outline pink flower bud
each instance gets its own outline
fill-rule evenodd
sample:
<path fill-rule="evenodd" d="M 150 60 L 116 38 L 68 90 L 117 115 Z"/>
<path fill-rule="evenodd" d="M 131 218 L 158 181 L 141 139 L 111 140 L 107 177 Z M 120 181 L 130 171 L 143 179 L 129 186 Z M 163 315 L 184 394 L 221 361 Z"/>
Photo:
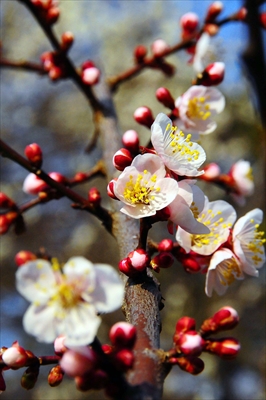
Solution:
<path fill-rule="evenodd" d="M 68 350 L 65 346 L 64 344 L 65 340 L 65 336 L 64 335 L 60 335 L 55 339 L 54 344 L 54 348 L 55 354 L 60 356 Z"/>
<path fill-rule="evenodd" d="M 99 191 L 96 187 L 94 187 L 89 190 L 88 197 L 89 202 L 96 206 L 100 205 L 101 201 L 101 195 Z"/>
<path fill-rule="evenodd" d="M 225 68 L 225 64 L 222 62 L 214 62 L 216 63 L 209 64 L 205 69 L 202 74 L 202 78 L 200 80 L 200 84 L 204 86 L 212 86 L 220 84 L 223 80 L 224 78 Z"/>
<path fill-rule="evenodd" d="M 48 383 L 51 387 L 55 387 L 59 385 L 62 381 L 64 376 L 64 371 L 63 371 L 61 366 L 60 365 L 56 365 L 49 371 L 48 378 Z"/>
<path fill-rule="evenodd" d="M 180 21 L 180 25 L 183 31 L 190 34 L 194 33 L 197 29 L 199 23 L 199 19 L 198 15 L 192 12 L 188 12 L 181 17 Z"/>
<path fill-rule="evenodd" d="M 61 45 L 62 50 L 66 51 L 70 49 L 74 41 L 74 36 L 72 32 L 68 31 L 62 34 L 61 39 L 62 44 Z"/>
<path fill-rule="evenodd" d="M 126 149 L 127 149 L 133 154 L 137 154 L 139 151 L 139 138 L 138 133 L 134 130 L 129 130 L 125 132 L 122 137 L 122 142 Z"/>
<path fill-rule="evenodd" d="M 61 68 L 58 66 L 52 65 L 50 69 L 49 70 L 49 78 L 53 81 L 55 81 L 61 78 L 64 74 L 62 68 Z"/>
<path fill-rule="evenodd" d="M 134 118 L 138 123 L 147 127 L 150 128 L 154 121 L 154 118 L 151 111 L 148 107 L 144 106 L 137 108 L 134 113 Z"/>
<path fill-rule="evenodd" d="M 129 150 L 125 149 L 126 148 L 122 148 L 116 152 L 113 157 L 113 164 L 117 170 L 122 171 L 128 166 L 131 165 L 133 158 Z"/>
<path fill-rule="evenodd" d="M 39 177 L 32 173 L 30 173 L 26 178 L 24 181 L 23 186 L 23 190 L 25 193 L 35 195 L 39 193 L 40 191 L 48 189 L 49 187 L 46 182 L 45 182 L 39 178 Z"/>
<path fill-rule="evenodd" d="M 240 344 L 238 340 L 232 337 L 227 337 L 229 338 L 225 338 L 214 340 L 210 339 L 205 341 L 204 351 L 206 351 L 210 353 L 215 354 L 224 359 L 229 359 L 227 360 L 233 359 L 236 357 L 241 348 Z"/>
<path fill-rule="evenodd" d="M 59 183 L 63 183 L 62 184 L 66 182 L 66 178 L 60 173 L 56 172 L 51 172 L 47 174 L 51 177 L 49 178 L 51 178 L 57 182 Z"/>
<path fill-rule="evenodd" d="M 23 348 L 19 346 L 17 342 L 14 343 L 16 344 L 14 344 L 3 353 L 2 358 L 5 364 L 10 367 L 13 368 L 20 368 L 25 366 L 28 359 L 27 353 L 26 352 Z"/>
<path fill-rule="evenodd" d="M 26 146 L 24 152 L 24 153 L 33 166 L 37 166 L 35 167 L 40 168 L 42 164 L 42 151 L 39 145 L 35 143 L 33 143 L 31 144 Z"/>
<path fill-rule="evenodd" d="M 113 199 L 118 200 L 118 199 L 115 194 L 114 191 L 114 187 L 115 183 L 117 180 L 117 178 L 113 179 L 108 183 L 107 188 L 107 192 L 108 196 L 112 198 Z"/>
<path fill-rule="evenodd" d="M 146 251 L 142 249 L 136 249 L 128 254 L 128 257 L 133 268 L 138 271 L 144 271 L 149 264 L 150 262 L 150 258 Z"/>
<path fill-rule="evenodd" d="M 83 352 L 81 353 L 74 350 L 69 350 L 64 353 L 61 360 L 60 359 L 60 364 L 64 372 L 73 377 L 78 376 L 82 376 L 88 373 L 94 369 L 98 358 L 95 352 L 89 347 L 83 347 Z"/>
<path fill-rule="evenodd" d="M 47 12 L 47 14 L 46 21 L 51 25 L 55 23 L 58 19 L 60 15 L 60 11 L 58 7 L 51 7 Z"/>
<path fill-rule="evenodd" d="M 211 180 L 216 178 L 220 175 L 221 171 L 220 167 L 215 163 L 211 163 L 205 166 L 204 167 L 204 173 L 202 177 L 202 179 L 207 180 Z"/>
<path fill-rule="evenodd" d="M 237 19 L 240 21 L 245 21 L 246 19 L 247 13 L 247 9 L 244 7 L 242 7 L 237 13 Z"/>
<path fill-rule="evenodd" d="M 192 356 L 189 356 L 185 357 L 180 357 L 172 359 L 169 359 L 170 363 L 176 364 L 183 370 L 193 375 L 196 375 L 202 372 L 204 368 L 204 363 L 200 358 Z"/>
<path fill-rule="evenodd" d="M 19 252 L 15 255 L 15 262 L 18 267 L 24 264 L 29 261 L 31 261 L 37 259 L 37 256 L 33 253 L 29 251 L 25 250 L 23 250 Z"/>
<path fill-rule="evenodd" d="M 223 8 L 223 3 L 220 1 L 216 1 L 210 5 L 207 11 L 207 16 L 206 14 L 205 22 L 208 23 L 213 22 L 220 13 L 222 12 Z"/>
<path fill-rule="evenodd" d="M 143 62 L 144 59 L 147 54 L 147 48 L 143 45 L 138 45 L 134 50 L 134 56 L 137 63 L 139 63 Z"/>
<path fill-rule="evenodd" d="M 114 362 L 117 368 L 124 372 L 125 372 L 132 368 L 134 363 L 134 356 L 133 352 L 127 349 L 123 349 L 119 351 L 114 355 Z"/>
<path fill-rule="evenodd" d="M 155 57 L 162 57 L 166 51 L 170 48 L 168 44 L 163 40 L 162 39 L 158 39 L 153 42 L 151 47 L 152 53 L 153 53 Z"/>
<path fill-rule="evenodd" d="M 135 273 L 134 268 L 132 266 L 130 261 L 128 257 L 121 260 L 120 261 L 118 266 L 120 271 L 121 272 L 125 274 L 126 276 L 130 276 Z"/>
<path fill-rule="evenodd" d="M 117 348 L 123 348 L 132 349 L 134 346 L 136 339 L 136 330 L 135 326 L 131 325 L 130 323 L 124 322 L 118 322 L 111 327 L 109 334 L 110 339 L 112 344 Z"/>
<path fill-rule="evenodd" d="M 173 241 L 170 239 L 164 239 L 159 243 L 158 247 L 158 251 L 162 252 L 164 251 L 168 252 L 172 251 L 173 247 Z"/>
<path fill-rule="evenodd" d="M 196 320 L 190 317 L 184 316 L 177 321 L 176 326 L 176 332 L 180 334 L 180 333 L 184 333 L 190 331 L 194 331 L 196 326 Z"/>
<path fill-rule="evenodd" d="M 231 307 L 227 306 L 222 308 L 217 312 L 213 315 L 213 317 L 206 319 L 203 323 L 201 327 L 201 332 L 205 335 L 212 333 L 215 333 L 221 330 L 225 330 L 234 328 L 238 323 L 239 321 L 239 317 L 236 311 L 236 310 Z"/>
<path fill-rule="evenodd" d="M 201 271 L 201 267 L 197 260 L 196 260 L 193 258 L 187 257 L 182 260 L 182 264 L 186 272 L 191 273 L 196 273 L 200 271 Z"/>
<path fill-rule="evenodd" d="M 100 79 L 101 73 L 99 69 L 95 67 L 91 67 L 83 70 L 82 73 L 81 77 L 84 84 L 90 85 L 94 85 L 98 83 Z"/>
<path fill-rule="evenodd" d="M 175 101 L 172 96 L 168 89 L 163 87 L 161 87 L 157 89 L 156 93 L 156 97 L 158 100 L 160 102 L 166 107 L 172 110 L 175 108 Z"/>
<path fill-rule="evenodd" d="M 8 197 L 5 193 L 1 192 L 0 193 L 0 208 L 4 208 L 6 209 L 14 207 L 15 205 L 14 201 Z"/>
<path fill-rule="evenodd" d="M 161 253 L 160 253 L 151 260 L 151 267 L 157 272 L 159 272 L 160 268 L 168 268 L 172 266 L 174 262 L 174 258 L 172 254 L 168 252 L 163 252 Z"/>
<path fill-rule="evenodd" d="M 176 346 L 183 354 L 187 355 L 196 356 L 200 355 L 203 349 L 204 341 L 200 335 L 196 332 L 196 331 L 192 330 L 186 332 L 181 335 L 180 336 L 179 340 L 176 342 Z"/>

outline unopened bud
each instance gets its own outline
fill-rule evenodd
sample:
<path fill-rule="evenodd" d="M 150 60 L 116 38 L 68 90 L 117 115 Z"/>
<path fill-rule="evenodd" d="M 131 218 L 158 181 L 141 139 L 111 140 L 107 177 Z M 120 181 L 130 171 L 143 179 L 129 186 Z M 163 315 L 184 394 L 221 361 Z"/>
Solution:
<path fill-rule="evenodd" d="M 181 335 L 180 336 L 179 340 L 176 342 L 176 346 L 183 354 L 196 356 L 200 355 L 203 349 L 204 341 L 200 335 L 196 332 L 196 331 L 192 330 L 186 332 Z"/>
<path fill-rule="evenodd" d="M 47 23 L 49 23 L 51 25 L 55 23 L 58 19 L 60 15 L 60 11 L 58 7 L 52 7 L 48 9 L 46 19 Z"/>
<path fill-rule="evenodd" d="M 13 208 L 15 205 L 14 201 L 5 194 L 6 193 L 0 192 L 0 208 L 9 209 L 9 208 Z"/>
<path fill-rule="evenodd" d="M 24 367 L 28 359 L 27 353 L 26 353 L 25 349 L 19 346 L 17 342 L 14 343 L 14 344 L 3 353 L 2 358 L 5 364 L 11 368 L 19 368 Z"/>
<path fill-rule="evenodd" d="M 137 154 L 139 151 L 139 138 L 138 133 L 134 130 L 129 130 L 125 132 L 122 137 L 122 142 L 126 149 L 127 149 L 133 154 Z"/>
<path fill-rule="evenodd" d="M 174 258 L 172 254 L 169 252 L 162 252 L 155 256 L 151 261 L 151 267 L 157 272 L 159 272 L 160 268 L 168 268 L 172 266 L 174 262 Z"/>
<path fill-rule="evenodd" d="M 260 17 L 260 23 L 262 28 L 266 29 L 266 12 L 262 12 L 264 13 L 261 13 L 259 19 Z"/>
<path fill-rule="evenodd" d="M 15 255 L 15 262 L 18 267 L 24 264 L 29 261 L 31 261 L 37 259 L 37 256 L 33 253 L 29 251 L 25 250 L 23 250 L 19 252 Z"/>
<path fill-rule="evenodd" d="M 114 350 L 113 346 L 112 346 L 108 344 L 102 344 L 101 349 L 102 347 L 102 349 L 105 354 L 109 354 L 113 353 Z"/>
<path fill-rule="evenodd" d="M 190 317 L 184 316 L 177 321 L 175 330 L 177 331 L 175 332 L 179 334 L 184 333 L 190 331 L 194 331 L 196 326 L 196 320 Z"/>
<path fill-rule="evenodd" d="M 245 21 L 246 19 L 247 13 L 247 9 L 244 7 L 242 7 L 237 13 L 237 20 L 241 21 Z"/>
<path fill-rule="evenodd" d="M 32 389 L 37 381 L 39 373 L 39 366 L 33 366 L 26 369 L 26 370 L 23 374 L 21 380 L 21 385 L 24 389 L 28 390 Z"/>
<path fill-rule="evenodd" d="M 64 372 L 61 367 L 60 365 L 56 365 L 49 371 L 48 378 L 48 383 L 51 387 L 55 387 L 59 385 L 62 381 L 64 376 Z"/>
<path fill-rule="evenodd" d="M 84 346 L 82 353 L 78 352 L 74 350 L 69 350 L 64 353 L 60 361 L 60 364 L 65 373 L 73 377 L 78 376 L 82 376 L 90 372 L 94 368 L 98 358 L 95 352 L 90 348 Z"/>
<path fill-rule="evenodd" d="M 117 170 L 122 171 L 128 166 L 130 166 L 132 162 L 133 158 L 129 150 L 125 149 L 126 148 L 122 148 L 116 152 L 113 157 L 113 164 Z"/>
<path fill-rule="evenodd" d="M 120 261 L 118 265 L 120 272 L 124 273 L 125 275 L 130 277 L 131 275 L 135 273 L 134 268 L 133 268 L 129 259 L 130 258 L 125 258 L 121 260 Z"/>
<path fill-rule="evenodd" d="M 162 57 L 166 51 L 170 48 L 168 44 L 163 40 L 162 39 L 158 39 L 153 42 L 151 47 L 152 53 L 153 53 L 155 57 Z"/>
<path fill-rule="evenodd" d="M 94 85 L 98 83 L 100 79 L 101 73 L 99 69 L 95 67 L 91 67 L 83 70 L 82 73 L 81 77 L 84 84 L 90 85 Z"/>
<path fill-rule="evenodd" d="M 151 111 L 148 107 L 144 106 L 137 108 L 134 113 L 134 118 L 138 123 L 147 127 L 150 128 L 154 121 L 154 118 Z"/>
<path fill-rule="evenodd" d="M 109 334 L 110 339 L 113 345 L 117 348 L 123 348 L 132 349 L 134 346 L 136 339 L 136 330 L 135 326 L 131 325 L 130 323 L 124 322 L 118 322 L 111 327 Z"/>
<path fill-rule="evenodd" d="M 225 338 L 214 340 L 210 339 L 205 341 L 204 351 L 214 354 L 215 354 L 224 359 L 234 359 L 237 355 L 241 348 L 240 344 L 238 340 L 232 337 L 227 337 L 229 338 Z"/>
<path fill-rule="evenodd" d="M 156 97 L 158 100 L 160 102 L 166 107 L 172 110 L 175 108 L 175 101 L 172 96 L 168 89 L 163 87 L 161 87 L 157 89 L 156 93 Z"/>
<path fill-rule="evenodd" d="M 208 23 L 207 25 L 206 23 L 203 30 L 211 36 L 215 36 L 218 32 L 220 28 L 219 27 L 217 24 L 213 23 Z"/>
<path fill-rule="evenodd" d="M 146 251 L 142 249 L 136 249 L 128 254 L 128 257 L 133 268 L 138 271 L 144 271 L 149 264 L 150 262 L 150 258 Z"/>
<path fill-rule="evenodd" d="M 214 163 L 207 164 L 209 165 L 204 166 L 204 173 L 202 177 L 205 180 L 211 180 L 216 178 L 220 175 L 221 171 L 221 170 L 218 164 Z"/>
<path fill-rule="evenodd" d="M 186 272 L 191 273 L 196 273 L 200 271 L 201 271 L 201 265 L 193 258 L 191 258 L 187 257 L 182 260 L 182 264 Z"/>
<path fill-rule="evenodd" d="M 158 251 L 163 252 L 163 251 L 168 252 L 172 251 L 173 247 L 173 241 L 170 239 L 164 239 L 159 243 L 158 247 Z"/>
<path fill-rule="evenodd" d="M 42 151 L 39 145 L 35 143 L 33 143 L 31 144 L 26 146 L 24 152 L 24 153 L 33 166 L 37 166 L 35 167 L 40 168 L 42 164 Z"/>
<path fill-rule="evenodd" d="M 51 67 L 49 71 L 49 78 L 53 81 L 59 80 L 64 74 L 62 69 L 58 66 L 55 66 L 55 65 Z"/>
<path fill-rule="evenodd" d="M 200 74 L 197 80 L 197 84 L 199 84 L 205 86 L 212 86 L 220 84 L 223 80 L 224 78 L 225 68 L 225 64 L 222 62 L 216 62 L 207 66 L 201 75 Z"/>
<path fill-rule="evenodd" d="M 124 372 L 125 372 L 132 368 L 134 363 L 134 356 L 133 352 L 127 349 L 123 349 L 119 351 L 114 355 L 114 361 L 117 368 Z"/>
<path fill-rule="evenodd" d="M 186 33 L 192 34 L 197 30 L 199 22 L 199 18 L 198 15 L 192 12 L 188 12 L 181 17 L 180 21 L 180 25 L 182 29 Z"/>
<path fill-rule="evenodd" d="M 65 351 L 66 353 L 67 349 L 64 343 L 65 343 L 65 336 L 63 335 L 59 335 L 54 341 L 54 348 L 55 354 L 61 356 Z"/>
<path fill-rule="evenodd" d="M 138 45 L 134 50 L 134 56 L 137 63 L 142 63 L 147 54 L 147 48 L 143 45 Z"/>
<path fill-rule="evenodd" d="M 119 200 L 118 199 L 115 194 L 114 191 L 115 181 L 116 183 L 117 179 L 113 179 L 108 183 L 107 188 L 107 192 L 108 196 L 115 200 Z"/>
<path fill-rule="evenodd" d="M 210 318 L 206 319 L 203 323 L 201 327 L 201 332 L 205 335 L 212 333 L 215 333 L 222 330 L 232 329 L 233 328 L 237 325 L 239 321 L 239 317 L 236 310 L 231 307 L 226 306 L 222 308 L 217 312 Z"/>
<path fill-rule="evenodd" d="M 210 5 L 207 11 L 207 14 L 205 19 L 205 23 L 209 23 L 214 21 L 218 15 L 222 12 L 223 8 L 223 3 L 220 1 L 216 1 Z"/>
<path fill-rule="evenodd" d="M 74 177 L 75 182 L 82 182 L 87 178 L 87 174 L 82 172 L 77 172 Z"/>
<path fill-rule="evenodd" d="M 70 49 L 74 41 L 74 36 L 72 32 L 68 31 L 66 32 L 64 32 L 61 37 L 61 43 L 62 41 L 61 48 L 62 50 L 66 51 Z"/>
<path fill-rule="evenodd" d="M 89 202 L 95 206 L 99 206 L 101 202 L 101 195 L 99 191 L 96 187 L 94 187 L 89 190 L 88 197 Z"/>
<path fill-rule="evenodd" d="M 5 213 L 7 214 L 0 215 L 0 234 L 5 234 L 9 229 L 12 223 L 19 217 L 18 213 L 14 211 L 10 211 L 10 212 Z"/>
<path fill-rule="evenodd" d="M 183 370 L 193 375 L 196 375 L 202 372 L 204 368 L 204 363 L 200 358 L 191 356 L 186 356 L 188 357 L 182 357 L 174 358 L 172 361 L 170 358 L 169 362 L 177 365 Z"/>
<path fill-rule="evenodd" d="M 56 172 L 52 172 L 48 173 L 49 177 L 56 181 L 56 182 L 64 184 L 66 182 L 66 178 L 60 173 Z"/>

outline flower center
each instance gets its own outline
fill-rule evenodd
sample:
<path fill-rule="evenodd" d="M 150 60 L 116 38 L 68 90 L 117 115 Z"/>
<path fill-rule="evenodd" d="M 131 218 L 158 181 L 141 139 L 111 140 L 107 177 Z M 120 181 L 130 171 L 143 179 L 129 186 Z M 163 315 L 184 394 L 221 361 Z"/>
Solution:
<path fill-rule="evenodd" d="M 197 160 L 200 154 L 198 150 L 192 148 L 194 143 L 190 141 L 192 134 L 188 134 L 185 138 L 185 134 L 175 126 L 171 126 L 171 124 L 168 124 L 166 128 L 166 133 L 169 129 L 170 130 L 170 134 L 169 135 L 170 141 L 167 146 L 168 147 L 169 145 L 171 149 L 171 153 L 176 154 L 174 153 L 179 153 L 181 156 L 186 157 L 187 161 L 190 161 Z"/>
<path fill-rule="evenodd" d="M 253 176 L 253 172 L 251 167 L 250 167 L 245 177 L 251 181 L 255 180 L 254 179 Z"/>
<path fill-rule="evenodd" d="M 195 219 L 197 219 L 199 216 L 199 212 L 198 208 L 195 204 L 195 202 L 192 202 L 190 208 L 193 214 Z"/>
<path fill-rule="evenodd" d="M 189 118 L 197 118 L 203 120 L 204 120 L 208 119 L 211 115 L 210 108 L 209 104 L 206 104 L 206 97 L 201 96 L 203 97 L 193 97 L 195 98 L 189 100 L 188 102 L 188 106 L 187 115 Z"/>
<path fill-rule="evenodd" d="M 159 192 L 160 190 L 159 186 L 155 189 L 153 185 L 147 186 L 151 183 L 155 183 L 158 177 L 155 175 L 152 176 L 149 181 L 145 179 L 144 175 L 148 173 L 148 171 L 144 169 L 143 174 L 138 174 L 137 178 L 134 182 L 133 176 L 131 174 L 127 183 L 126 183 L 123 195 L 125 199 L 132 204 L 144 204 L 149 205 L 151 200 L 154 200 L 155 196 L 150 193 L 155 190 Z"/>
<path fill-rule="evenodd" d="M 233 283 L 236 278 L 241 276 L 241 270 L 237 262 L 234 258 L 230 258 L 232 259 L 227 259 L 225 260 L 219 265 L 221 274 L 222 275 L 220 278 L 221 284 L 225 286 L 230 284 Z"/>
<path fill-rule="evenodd" d="M 63 282 L 58 286 L 58 290 L 56 295 L 55 296 L 57 300 L 64 309 L 67 309 L 73 307 L 79 302 L 81 301 L 80 295 L 75 290 L 73 286 L 66 282 Z"/>
<path fill-rule="evenodd" d="M 263 252 L 263 245 L 266 241 L 266 239 L 262 237 L 264 236 L 264 232 L 262 231 L 258 231 L 259 225 L 260 224 L 255 224 L 254 227 L 254 231 L 252 232 L 252 236 L 247 244 L 248 250 L 250 250 L 254 255 L 251 257 L 255 265 L 257 265 L 261 262 L 264 260 L 260 257 L 260 253 L 262 256 Z M 254 219 L 250 220 L 251 223 L 254 223 Z"/>

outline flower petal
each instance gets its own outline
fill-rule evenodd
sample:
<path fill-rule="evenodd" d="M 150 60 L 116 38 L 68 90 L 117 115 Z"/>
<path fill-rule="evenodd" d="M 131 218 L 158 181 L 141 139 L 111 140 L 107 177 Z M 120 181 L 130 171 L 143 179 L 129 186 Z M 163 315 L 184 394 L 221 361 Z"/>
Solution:
<path fill-rule="evenodd" d="M 37 306 L 32 304 L 27 310 L 23 318 L 23 325 L 26 332 L 36 337 L 37 341 L 43 342 L 50 343 L 54 341 L 58 334 L 56 327 L 55 320 L 55 308 L 48 306 Z"/>

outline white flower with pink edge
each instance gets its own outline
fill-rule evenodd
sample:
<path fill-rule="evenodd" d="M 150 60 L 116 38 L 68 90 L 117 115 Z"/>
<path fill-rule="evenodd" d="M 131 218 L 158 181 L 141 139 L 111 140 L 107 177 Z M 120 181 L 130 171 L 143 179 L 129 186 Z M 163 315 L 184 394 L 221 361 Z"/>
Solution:
<path fill-rule="evenodd" d="M 90 344 L 94 339 L 101 321 L 97 313 L 112 312 L 122 305 L 124 290 L 124 286 L 116 271 L 111 266 L 104 264 L 94 264 L 82 257 L 73 257 L 61 268 L 55 260 L 51 263 L 42 259 L 27 262 L 16 271 L 16 283 L 17 289 L 31 304 L 23 317 L 23 324 L 26 332 L 35 336 L 38 341 L 45 342 L 53 342 L 58 335 L 65 335 L 64 344 L 74 346 Z"/>
<path fill-rule="evenodd" d="M 210 233 L 206 234 L 191 234 L 187 232 L 180 227 L 177 228 L 176 239 L 182 248 L 187 252 L 191 250 L 202 255 L 210 255 L 216 250 L 225 242 L 227 241 L 232 226 L 236 219 L 236 212 L 230 204 L 222 200 L 220 200 L 209 202 L 207 197 L 205 197 L 205 204 L 197 219 L 201 223 L 210 229 Z"/>
<path fill-rule="evenodd" d="M 208 297 L 211 297 L 214 289 L 219 295 L 223 295 L 227 289 L 236 279 L 239 280 L 244 278 L 241 267 L 240 262 L 232 251 L 224 247 L 223 249 L 216 251 L 213 255 L 210 262 L 206 277 L 205 292 Z"/>
<path fill-rule="evenodd" d="M 117 198 L 123 202 L 124 204 L 120 211 L 130 216 L 130 217 L 138 219 L 144 217 L 155 215 L 157 211 L 162 209 L 169 205 L 174 199 L 178 192 L 178 184 L 173 178 L 165 178 L 166 172 L 163 161 L 157 155 L 151 154 L 146 154 L 135 157 L 131 165 L 125 169 L 114 183 L 114 192 Z"/>
<path fill-rule="evenodd" d="M 196 85 L 189 88 L 182 96 L 178 97 L 175 103 L 176 108 L 179 110 L 179 117 L 176 121 L 176 125 L 183 131 L 193 134 L 193 140 L 198 140 L 200 134 L 208 134 L 212 132 L 216 129 L 217 123 L 211 119 L 216 115 L 222 112 L 225 106 L 225 99 L 221 92 L 217 88 L 204 86 L 200 85 Z"/>
<path fill-rule="evenodd" d="M 198 144 L 191 141 L 191 134 L 186 135 L 179 129 L 175 126 L 172 125 L 172 121 L 163 113 L 159 113 L 151 127 L 151 141 L 156 152 L 162 160 L 167 168 L 179 175 L 194 176 L 202 175 L 205 171 L 197 171 L 206 159 L 206 154 L 202 147 Z"/>
<path fill-rule="evenodd" d="M 250 166 L 250 162 L 241 159 L 233 165 L 229 172 L 229 174 L 234 180 L 236 186 L 237 194 L 233 193 L 232 196 L 239 205 L 245 205 L 245 197 L 250 196 L 254 193 L 254 184 L 251 165 Z"/>
<path fill-rule="evenodd" d="M 233 246 L 233 250 L 236 255 L 240 261 L 242 270 L 247 274 L 257 277 L 258 273 L 257 269 L 261 268 L 265 262 L 265 251 L 264 246 L 266 239 L 262 237 L 264 236 L 264 232 L 259 231 L 258 229 L 263 219 L 263 211 L 257 208 L 252 210 L 242 217 L 235 223 L 232 234 Z"/>

